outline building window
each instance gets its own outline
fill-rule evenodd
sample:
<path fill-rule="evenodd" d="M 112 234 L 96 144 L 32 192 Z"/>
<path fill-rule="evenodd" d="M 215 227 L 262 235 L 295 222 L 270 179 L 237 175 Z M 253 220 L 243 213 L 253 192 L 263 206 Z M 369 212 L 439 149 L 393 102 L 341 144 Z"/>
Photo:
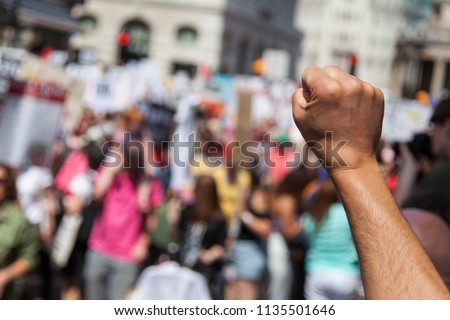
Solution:
<path fill-rule="evenodd" d="M 236 69 L 238 73 L 245 74 L 248 72 L 247 65 L 247 58 L 249 50 L 249 42 L 247 38 L 242 38 L 240 41 L 238 48 L 237 54 L 237 67 Z"/>
<path fill-rule="evenodd" d="M 266 46 L 262 43 L 260 41 L 256 47 L 256 52 L 255 50 L 256 58 L 255 56 L 256 60 L 258 58 L 262 58 L 264 53 L 265 48 Z"/>
<path fill-rule="evenodd" d="M 192 78 L 196 75 L 197 71 L 197 66 L 192 64 L 178 62 L 174 62 L 172 65 L 172 74 L 176 74 L 180 72 L 184 72 L 185 73 L 191 78 Z"/>
<path fill-rule="evenodd" d="M 96 28 L 97 22 L 96 18 L 92 16 L 84 16 L 82 17 L 81 17 L 77 20 L 79 21 L 81 30 L 86 33 L 92 32 Z"/>
<path fill-rule="evenodd" d="M 198 37 L 198 35 L 197 30 L 191 27 L 183 27 L 179 29 L 177 33 L 177 38 L 178 42 L 182 43 L 191 44 L 196 42 Z"/>
<path fill-rule="evenodd" d="M 223 55 L 226 56 L 230 55 L 232 53 L 233 49 L 233 36 L 231 33 L 227 32 L 224 34 L 223 41 Z"/>
<path fill-rule="evenodd" d="M 148 26 L 142 21 L 135 20 L 131 21 L 124 25 L 119 36 L 120 56 L 120 61 L 125 62 L 132 60 L 137 60 L 148 57 L 149 52 L 150 48 L 150 30 Z"/>
<path fill-rule="evenodd" d="M 420 74 L 419 79 L 420 86 L 419 87 L 416 91 L 422 90 L 426 91 L 430 91 L 431 85 L 432 77 L 434 66 L 434 62 L 429 60 L 424 60 L 420 61 L 420 69 L 422 71 L 418 74 Z"/>
<path fill-rule="evenodd" d="M 432 6 L 432 10 L 434 15 L 438 18 L 440 17 L 441 13 L 441 8 L 442 4 L 440 3 L 433 3 Z"/>
<path fill-rule="evenodd" d="M 448 91 L 450 88 L 450 63 L 446 63 L 445 76 L 444 89 L 445 87 Z"/>

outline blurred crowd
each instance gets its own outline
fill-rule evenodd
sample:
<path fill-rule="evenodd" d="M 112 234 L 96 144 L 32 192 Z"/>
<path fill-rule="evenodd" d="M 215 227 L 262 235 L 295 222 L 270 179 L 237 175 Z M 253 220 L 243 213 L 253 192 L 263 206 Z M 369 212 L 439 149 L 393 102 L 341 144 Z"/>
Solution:
<path fill-rule="evenodd" d="M 0 297 L 4 299 L 351 299 L 364 299 L 357 254 L 344 208 L 325 169 L 303 158 L 311 156 L 305 146 L 284 136 L 273 136 L 277 124 L 269 119 L 262 120 L 251 128 L 255 148 L 250 157 L 241 148 L 233 148 L 225 133 L 216 127 L 205 106 L 192 96 L 179 101 L 167 140 L 177 136 L 170 145 L 155 140 L 155 124 L 148 121 L 149 104 L 143 104 L 118 113 L 98 115 L 86 108 L 74 130 L 56 140 L 51 150 L 35 144 L 29 151 L 29 163 L 21 169 L 0 165 Z M 398 144 L 386 141 L 380 142 L 378 158 L 390 190 L 445 281 L 450 285 L 450 100 L 442 100 L 435 109 L 428 134 L 417 136 L 410 144 Z M 211 159 L 220 160 L 211 166 Z"/>

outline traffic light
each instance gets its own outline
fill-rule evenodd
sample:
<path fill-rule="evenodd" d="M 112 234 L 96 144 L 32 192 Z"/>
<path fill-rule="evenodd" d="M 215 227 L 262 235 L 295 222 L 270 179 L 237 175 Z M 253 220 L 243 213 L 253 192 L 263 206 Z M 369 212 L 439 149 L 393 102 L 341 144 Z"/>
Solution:
<path fill-rule="evenodd" d="M 359 61 L 358 60 L 358 56 L 356 55 L 357 54 L 353 52 L 349 54 L 347 58 L 350 66 L 350 74 L 355 76 L 356 74 L 356 69 Z"/>
<path fill-rule="evenodd" d="M 130 42 L 131 38 L 129 34 L 125 32 L 121 32 L 118 36 L 117 39 L 119 46 L 124 47 L 126 47 Z"/>

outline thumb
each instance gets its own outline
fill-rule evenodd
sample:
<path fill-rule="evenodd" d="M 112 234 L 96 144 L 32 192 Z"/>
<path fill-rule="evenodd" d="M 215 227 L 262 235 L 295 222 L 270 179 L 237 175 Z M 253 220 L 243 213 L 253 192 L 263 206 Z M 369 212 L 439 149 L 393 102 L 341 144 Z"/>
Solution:
<path fill-rule="evenodd" d="M 307 104 L 309 102 L 312 100 L 311 93 L 310 89 L 309 89 L 305 80 L 303 78 L 302 80 L 302 86 L 300 88 L 302 92 L 302 95 Z"/>
<path fill-rule="evenodd" d="M 304 87 L 300 87 L 294 92 L 293 97 L 293 102 L 294 110 L 295 112 L 297 108 L 306 109 L 306 108 L 308 104 L 311 100 L 311 94 L 309 90 L 308 90 Z"/>

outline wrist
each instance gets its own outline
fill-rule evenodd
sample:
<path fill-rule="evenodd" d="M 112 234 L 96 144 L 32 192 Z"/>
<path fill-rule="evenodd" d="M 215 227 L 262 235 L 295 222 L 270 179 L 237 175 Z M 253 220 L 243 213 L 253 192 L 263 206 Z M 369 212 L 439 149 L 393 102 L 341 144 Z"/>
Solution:
<path fill-rule="evenodd" d="M 330 173 L 330 176 L 343 202 L 345 203 L 346 198 L 354 199 L 357 195 L 371 193 L 375 197 L 384 196 L 388 194 L 392 195 L 387 187 L 385 177 L 378 163 L 374 160 L 373 162 L 368 162 L 357 168 L 346 170 L 341 170 Z"/>
<path fill-rule="evenodd" d="M 361 161 L 358 166 L 354 166 L 334 168 L 326 168 L 330 176 L 333 180 L 350 179 L 353 177 L 364 175 L 368 175 L 381 174 L 382 176 L 382 171 L 375 158 L 368 158 L 367 160 Z"/>

